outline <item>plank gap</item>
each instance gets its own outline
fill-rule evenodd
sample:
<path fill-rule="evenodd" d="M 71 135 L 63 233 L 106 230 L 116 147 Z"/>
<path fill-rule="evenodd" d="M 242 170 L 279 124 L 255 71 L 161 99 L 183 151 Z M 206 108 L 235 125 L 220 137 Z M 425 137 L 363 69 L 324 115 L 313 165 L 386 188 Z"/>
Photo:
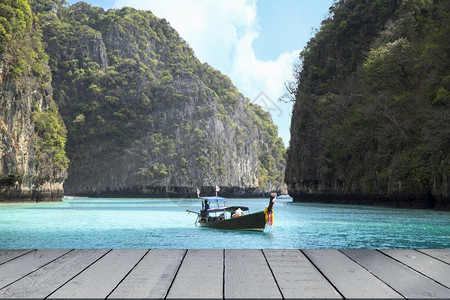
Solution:
<path fill-rule="evenodd" d="M 150 249 L 149 248 L 146 252 L 136 263 L 125 275 L 117 284 L 106 297 L 107 300 L 109 297 L 118 287 L 125 279 L 136 267 L 147 255 L 149 253 Z"/>
<path fill-rule="evenodd" d="M 7 263 L 15 259 L 17 259 L 33 251 L 35 251 L 38 249 L 31 249 L 27 251 L 25 250 L 23 251 L 26 251 L 22 253 L 17 255 L 17 256 L 12 257 L 9 259 L 5 261 L 1 262 L 0 261 L 0 265 Z M 11 249 L 11 251 L 16 251 L 12 249 Z"/>
<path fill-rule="evenodd" d="M 402 297 L 405 299 L 407 299 L 407 297 L 397 290 L 392 286 L 390 284 L 383 280 L 369 269 L 362 265 L 363 264 L 357 263 L 359 262 L 348 255 L 340 249 L 337 251 L 339 251 L 346 256 L 351 260 L 367 271 L 371 274 L 376 278 L 385 284 L 390 288 L 400 295 Z M 376 249 L 375 250 L 377 251 L 381 253 L 381 252 Z"/>
<path fill-rule="evenodd" d="M 431 254 L 426 250 L 431 250 L 429 249 L 413 249 L 423 254 L 435 259 L 448 265 L 450 265 L 450 263 L 449 262 L 444 260 L 437 256 Z"/>
<path fill-rule="evenodd" d="M 225 299 L 225 266 L 226 268 L 225 259 L 225 249 L 223 249 L 223 258 L 222 256 L 223 262 L 223 274 L 222 291 L 222 299 Z"/>
<path fill-rule="evenodd" d="M 225 259 L 227 268 L 225 274 L 225 290 L 224 292 L 225 298 L 243 299 L 244 298 L 254 298 L 256 297 L 264 299 L 268 298 L 281 299 L 283 296 L 279 291 L 274 278 L 260 249 L 226 249 Z"/>
<path fill-rule="evenodd" d="M 79 272 L 69 279 L 63 284 L 48 295 L 43 299 L 48 299 L 52 295 L 60 289 L 62 288 L 69 283 L 69 282 L 82 273 L 87 269 L 97 262 L 110 252 L 113 250 L 111 249 L 110 249 L 102 255 L 97 259 L 95 260 L 90 264 L 84 268 Z"/>
<path fill-rule="evenodd" d="M 406 261 L 402 261 L 401 258 L 402 257 L 398 258 L 395 257 L 395 253 L 389 252 L 387 252 L 391 250 L 389 249 L 387 250 L 378 250 L 378 251 L 386 256 L 391 259 L 419 274 L 423 276 L 448 289 L 450 288 L 450 282 L 448 281 L 447 285 L 439 281 L 432 276 L 427 274 L 427 269 L 422 266 L 416 265 L 411 265 Z M 418 258 L 422 255 L 423 255 L 439 262 L 441 262 L 441 261 L 433 257 L 428 255 L 424 255 L 422 252 L 415 250 L 411 249 L 413 250 L 402 250 L 405 251 L 409 251 L 407 252 L 413 251 Z M 413 262 L 408 262 L 413 264 L 415 263 Z M 434 267 L 438 268 L 438 265 Z M 437 274 L 432 274 L 435 275 Z"/>
<path fill-rule="evenodd" d="M 379 278 L 382 278 L 384 282 L 389 282 L 390 287 L 395 287 L 395 290 L 400 291 L 407 298 L 445 298 L 450 298 L 450 289 L 447 288 L 422 275 L 416 271 L 394 260 L 374 249 L 346 249 L 342 251 L 368 269 Z M 402 249 L 396 250 L 402 252 Z"/>
<path fill-rule="evenodd" d="M 310 258 L 309 256 L 300 249 L 298 249 L 306 258 L 314 267 L 328 282 L 337 292 L 342 298 L 342 299 L 346 299 L 346 298 L 337 287 L 333 283 L 320 269 Z"/>
<path fill-rule="evenodd" d="M 171 289 L 173 285 L 183 263 L 187 254 L 188 250 L 186 249 L 182 259 L 173 278 L 171 283 L 165 294 L 164 299 L 167 299 L 167 295 L 168 296 Z"/>
<path fill-rule="evenodd" d="M 279 284 L 275 275 L 264 252 L 262 248 L 261 251 L 266 262 L 272 275 L 272 277 L 273 277 L 277 287 L 283 299 L 285 298 L 283 294 Z"/>
<path fill-rule="evenodd" d="M 0 293 L 0 298 L 28 298 L 43 299 L 50 293 L 51 293 L 62 285 L 73 276 L 106 252 L 106 250 L 87 250 L 75 249 L 47 265 L 37 270 L 29 275 L 1 290 Z"/>
<path fill-rule="evenodd" d="M 105 299 L 110 292 L 125 275 L 147 251 L 146 249 L 113 249 L 86 270 L 70 281 L 63 287 L 57 290 L 50 298 L 60 299 L 63 298 L 100 298 Z"/>
<path fill-rule="evenodd" d="M 223 296 L 222 286 L 223 278 L 222 279 L 223 273 L 221 269 L 223 265 L 222 261 L 223 257 L 223 250 L 219 249 L 189 249 L 170 290 L 166 299 L 194 298 L 197 299 L 221 299 Z"/>
<path fill-rule="evenodd" d="M 45 266 L 53 262 L 63 256 L 74 250 L 72 249 L 71 249 L 56 257 L 47 262 L 42 265 L 40 265 L 29 272 L 21 276 L 17 279 L 0 288 L 0 290 L 4 289 L 9 286 L 22 279 L 26 277 L 40 269 Z M 33 252 L 36 252 L 40 249 L 35 249 L 26 253 L 29 254 Z M 23 257 L 24 255 L 20 256 Z"/>

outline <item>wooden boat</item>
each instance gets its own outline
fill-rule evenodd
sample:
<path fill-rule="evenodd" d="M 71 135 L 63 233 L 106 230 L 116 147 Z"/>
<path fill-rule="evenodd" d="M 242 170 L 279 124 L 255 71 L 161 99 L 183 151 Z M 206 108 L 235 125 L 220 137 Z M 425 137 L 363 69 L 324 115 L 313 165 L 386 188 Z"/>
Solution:
<path fill-rule="evenodd" d="M 188 209 L 187 212 L 197 213 L 196 225 L 198 226 L 219 229 L 231 230 L 264 231 L 267 222 L 271 227 L 273 219 L 273 207 L 276 197 L 276 193 L 272 193 L 270 199 L 269 204 L 265 210 L 253 213 L 249 213 L 249 208 L 244 206 L 226 206 L 226 199 L 221 197 L 201 197 L 202 203 L 202 208 L 199 213 Z M 214 207 L 210 208 L 208 203 L 211 203 Z"/>

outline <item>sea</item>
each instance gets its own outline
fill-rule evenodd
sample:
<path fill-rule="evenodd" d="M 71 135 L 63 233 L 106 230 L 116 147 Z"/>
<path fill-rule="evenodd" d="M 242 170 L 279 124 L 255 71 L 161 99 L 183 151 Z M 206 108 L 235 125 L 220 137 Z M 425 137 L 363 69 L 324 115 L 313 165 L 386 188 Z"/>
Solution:
<path fill-rule="evenodd" d="M 32 249 L 36 248 L 75 249 L 95 248 L 138 249 L 321 249 L 367 248 L 371 249 L 410 248 L 416 249 L 427 248 L 450 248 L 450 212 L 430 210 L 400 209 L 382 207 L 293 202 L 289 199 L 277 199 L 274 209 L 274 222 L 272 227 L 266 226 L 265 232 L 253 232 L 222 230 L 198 227 L 195 225 L 196 215 L 185 210 L 199 211 L 202 203 L 197 199 L 121 199 L 65 197 L 62 202 L 46 203 L 22 203 L 0 204 L 0 249 Z M 250 207 L 250 213 L 262 210 L 267 206 L 269 199 L 227 199 L 227 205 Z"/>

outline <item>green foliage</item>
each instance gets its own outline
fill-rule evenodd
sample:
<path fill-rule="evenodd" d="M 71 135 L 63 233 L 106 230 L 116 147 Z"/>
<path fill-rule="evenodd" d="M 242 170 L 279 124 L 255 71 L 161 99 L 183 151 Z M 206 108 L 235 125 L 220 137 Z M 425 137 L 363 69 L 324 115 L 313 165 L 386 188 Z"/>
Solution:
<path fill-rule="evenodd" d="M 11 73 L 14 78 L 18 78 L 26 73 L 40 78 L 44 76 L 44 67 L 48 60 L 48 56 L 42 51 L 41 33 L 34 22 L 32 12 L 26 0 L 7 0 L 0 3 L 0 55 L 4 57 Z"/>
<path fill-rule="evenodd" d="M 166 85 L 172 82 L 173 78 L 170 74 L 168 75 L 167 75 L 162 78 L 160 83 L 163 85 Z"/>
<path fill-rule="evenodd" d="M 21 95 L 30 95 L 28 104 L 16 103 L 15 105 L 27 107 L 33 107 L 32 117 L 35 133 L 33 137 L 35 151 L 37 158 L 37 169 L 39 176 L 48 177 L 64 173 L 68 166 L 68 162 L 64 148 L 66 141 L 66 129 L 58 112 L 57 106 L 52 99 L 51 75 L 48 66 L 49 57 L 43 49 L 42 32 L 35 16 L 26 0 L 4 0 L 0 5 L 0 53 L 6 69 L 6 76 L 11 76 L 18 90 L 17 101 L 21 100 Z"/>
<path fill-rule="evenodd" d="M 371 50 L 368 57 L 364 63 L 365 76 L 366 82 L 374 91 L 384 89 L 395 90 L 398 86 L 402 84 L 403 79 L 408 76 L 405 66 L 411 58 L 407 48 L 410 48 L 410 44 L 404 36 L 394 41 L 386 43 L 375 49 Z M 386 80 L 386 77 L 391 78 L 391 80 Z"/>
<path fill-rule="evenodd" d="M 37 143 L 35 147 L 38 158 L 44 163 L 44 160 L 47 164 L 50 161 L 62 170 L 66 170 L 68 167 L 68 161 L 65 150 L 66 138 L 66 129 L 55 105 L 51 105 L 48 110 L 43 110 L 38 106 L 35 107 L 32 115 L 35 126 L 36 138 Z"/>
<path fill-rule="evenodd" d="M 83 2 L 67 7 L 63 1 L 34 0 L 31 4 L 38 16 L 43 32 L 53 77 L 54 96 L 68 130 L 67 151 L 72 163 L 69 172 L 86 175 L 100 172 L 89 163 L 97 156 L 113 156 L 145 143 L 150 146 L 139 154 L 144 162 L 139 174 L 147 180 L 172 178 L 174 174 L 188 174 L 190 166 L 204 171 L 209 176 L 220 176 L 226 174 L 229 167 L 221 159 L 224 149 L 217 149 L 211 141 L 211 133 L 206 130 L 211 116 L 211 107 L 217 108 L 214 112 L 226 123 L 230 123 L 239 135 L 238 143 L 248 142 L 243 129 L 233 122 L 234 113 L 238 106 L 247 103 L 228 77 L 206 64 L 202 64 L 195 56 L 192 50 L 166 20 L 157 18 L 150 12 L 131 8 L 113 9 L 106 11 Z M 261 181 L 276 187 L 282 182 L 284 163 L 284 148 L 270 117 L 260 107 L 249 105 L 243 109 L 249 117 L 248 125 L 262 136 L 256 151 L 265 153 L 260 159 Z M 197 112 L 192 122 L 171 124 L 172 116 L 167 116 L 166 112 L 174 108 L 191 107 Z M 267 163 L 262 157 L 275 156 Z M 183 139 L 177 139 L 180 133 Z"/>
<path fill-rule="evenodd" d="M 323 22 L 321 28 L 311 40 L 301 55 L 303 66 L 298 72 L 297 108 L 293 120 L 297 126 L 291 140 L 288 162 L 294 162 L 287 180 L 315 179 L 329 186 L 339 186 L 343 192 L 391 195 L 397 193 L 410 195 L 439 194 L 446 183 L 445 170 L 449 169 L 448 149 L 450 132 L 447 125 L 450 118 L 448 103 L 450 86 L 449 72 L 450 64 L 447 38 L 450 34 L 449 1 L 413 0 L 399 2 L 393 1 L 370 1 L 348 0 L 336 2 L 332 8 L 330 18 Z"/>
<path fill-rule="evenodd" d="M 156 163 L 154 164 L 153 164 L 151 168 L 150 177 L 159 176 L 165 176 L 168 174 L 168 170 L 165 164 Z"/>
<path fill-rule="evenodd" d="M 311 93 L 326 93 L 332 83 L 343 78 L 356 70 L 357 66 L 362 63 L 364 58 L 363 51 L 367 51 L 371 42 L 378 32 L 384 25 L 388 18 L 396 7 L 396 1 L 390 0 L 362 1 L 353 0 L 348 1 L 338 1 L 330 9 L 331 17 L 323 21 L 320 29 L 312 39 L 308 42 L 306 48 L 300 53 L 300 58 L 303 62 L 302 70 L 298 72 L 299 89 L 304 92 Z"/>
<path fill-rule="evenodd" d="M 443 87 L 439 87 L 439 88 L 436 93 L 436 95 L 433 100 L 432 103 L 432 104 L 436 104 L 445 105 L 447 106 L 450 99 L 450 91 Z"/>
<path fill-rule="evenodd" d="M 278 128 L 272 121 L 270 114 L 257 105 L 249 104 L 249 109 L 253 114 L 253 121 L 263 134 L 264 143 L 259 146 L 258 156 L 259 164 L 258 179 L 260 186 L 267 190 L 277 190 L 284 180 L 284 171 L 286 163 L 286 151 L 284 148 L 282 139 L 278 137 Z"/>

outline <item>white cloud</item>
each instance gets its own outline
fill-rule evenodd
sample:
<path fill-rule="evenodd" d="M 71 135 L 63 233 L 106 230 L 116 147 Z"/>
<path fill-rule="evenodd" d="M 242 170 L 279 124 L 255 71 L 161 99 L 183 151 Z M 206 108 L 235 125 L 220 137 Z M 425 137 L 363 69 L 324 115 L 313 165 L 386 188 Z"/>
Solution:
<path fill-rule="evenodd" d="M 228 0 L 224 1 L 206 0 L 116 0 L 115 7 L 120 8 L 124 6 L 130 6 L 138 9 L 149 10 L 161 18 L 166 18 L 169 22 L 189 44 L 202 62 L 206 62 L 230 77 L 233 82 L 246 97 L 254 99 L 263 91 L 272 101 L 271 105 L 277 108 L 265 107 L 271 114 L 280 131 L 280 135 L 286 143 L 289 139 L 289 129 L 291 105 L 282 104 L 277 101 L 284 93 L 284 82 L 292 77 L 292 67 L 298 55 L 299 50 L 280 54 L 277 59 L 264 61 L 257 58 L 252 43 L 258 36 L 259 29 L 257 14 L 257 0 Z M 282 116 L 278 117 L 278 107 L 283 110 Z"/>
<path fill-rule="evenodd" d="M 176 29 L 183 39 L 187 41 L 194 50 L 197 56 L 202 62 L 206 62 L 221 70 L 232 64 L 232 54 L 234 46 L 239 40 L 241 35 L 246 32 L 255 24 L 256 16 L 256 0 L 231 0 L 223 1 L 201 0 L 116 0 L 115 7 L 119 8 L 126 6 L 152 11 L 158 18 L 166 18 L 172 26 Z"/>
<path fill-rule="evenodd" d="M 231 74 L 231 77 L 236 80 L 241 84 L 241 89 L 247 92 L 248 97 L 253 98 L 257 96 L 260 92 L 264 92 L 275 101 L 282 96 L 285 91 L 284 82 L 292 78 L 292 71 L 294 63 L 298 57 L 299 50 L 283 53 L 275 60 L 262 61 L 258 59 L 252 46 L 252 42 L 256 39 L 257 33 L 249 33 L 238 41 L 235 52 Z"/>
<path fill-rule="evenodd" d="M 279 128 L 279 135 L 287 145 L 290 138 L 290 126 L 292 103 L 284 103 L 277 101 L 286 93 L 285 82 L 293 79 L 293 67 L 298 57 L 299 50 L 283 53 L 275 60 L 263 61 L 258 59 L 252 46 L 252 42 L 256 39 L 257 33 L 250 33 L 240 39 L 236 46 L 236 48 L 231 75 L 233 81 L 246 96 L 250 98 L 252 102 L 261 105 L 266 111 L 270 112 L 273 120 Z"/>

